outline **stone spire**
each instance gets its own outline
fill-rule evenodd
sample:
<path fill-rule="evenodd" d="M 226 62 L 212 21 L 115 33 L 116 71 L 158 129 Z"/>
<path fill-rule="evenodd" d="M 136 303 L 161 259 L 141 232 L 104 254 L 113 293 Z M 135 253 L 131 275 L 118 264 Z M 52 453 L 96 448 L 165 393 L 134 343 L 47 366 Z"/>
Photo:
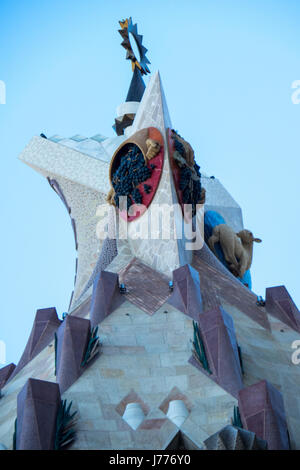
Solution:
<path fill-rule="evenodd" d="M 184 222 L 182 214 L 178 209 L 178 200 L 174 184 L 166 135 L 168 130 L 172 127 L 159 72 L 155 72 L 147 86 L 132 126 L 125 129 L 125 134 L 129 141 L 134 138 L 135 134 L 145 128 L 154 127 L 159 130 L 164 138 L 164 162 L 161 177 L 154 197 L 148 210 L 141 216 L 128 224 L 128 240 L 118 240 L 118 256 L 106 269 L 116 272 L 123 268 L 135 257 L 147 265 L 171 278 L 173 270 L 192 261 L 192 250 L 187 250 L 185 240 L 178 238 L 183 231 Z M 152 215 L 156 216 L 155 212 L 167 207 L 170 208 L 170 222 L 167 226 L 170 230 L 170 239 L 164 239 L 161 228 L 156 239 L 149 235 L 148 239 L 137 239 L 134 234 L 138 232 L 138 228 L 144 225 L 150 227 L 149 220 Z M 126 255 L 119 248 L 123 248 L 126 243 L 127 248 L 123 250 Z"/>

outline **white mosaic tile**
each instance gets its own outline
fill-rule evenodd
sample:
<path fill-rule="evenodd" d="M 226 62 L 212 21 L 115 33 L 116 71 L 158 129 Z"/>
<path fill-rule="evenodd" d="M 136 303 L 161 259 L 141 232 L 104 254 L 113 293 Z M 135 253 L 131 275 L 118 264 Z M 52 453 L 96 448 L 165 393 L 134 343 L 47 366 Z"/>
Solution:
<path fill-rule="evenodd" d="M 79 151 L 51 141 L 47 139 L 39 137 L 33 137 L 29 143 L 22 152 L 19 157 L 22 161 L 38 169 L 57 175 L 88 187 L 100 192 L 107 194 L 110 188 L 108 175 L 109 163 L 95 158 Z"/>

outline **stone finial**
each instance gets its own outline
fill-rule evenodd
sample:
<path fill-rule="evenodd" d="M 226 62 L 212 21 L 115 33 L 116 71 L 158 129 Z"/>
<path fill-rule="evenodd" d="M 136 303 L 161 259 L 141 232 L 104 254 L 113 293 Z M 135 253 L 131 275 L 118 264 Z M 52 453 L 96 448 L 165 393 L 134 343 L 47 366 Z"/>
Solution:
<path fill-rule="evenodd" d="M 53 450 L 54 444 L 56 429 L 56 419 L 61 400 L 59 386 L 55 383 L 29 378 L 18 395 L 17 402 L 16 447 L 17 450 Z"/>
<path fill-rule="evenodd" d="M 50 308 L 46 308 L 37 310 L 32 329 L 27 343 L 24 351 L 19 362 L 13 372 L 10 378 L 13 378 L 21 369 L 44 349 L 53 339 L 54 332 L 55 332 L 61 323 L 57 315 L 57 310 L 54 307 Z"/>
<path fill-rule="evenodd" d="M 119 279 L 118 274 L 113 273 L 105 271 L 100 271 L 96 277 L 94 282 L 90 314 L 92 328 L 97 325 L 106 317 L 116 309 L 120 306 L 124 299 L 119 290 Z"/>
<path fill-rule="evenodd" d="M 212 373 L 210 377 L 231 394 L 237 397 L 239 390 L 243 388 L 242 372 L 240 360 L 233 321 L 231 317 L 221 306 L 203 313 L 199 317 L 199 327 L 204 345 L 209 367 Z"/>
<path fill-rule="evenodd" d="M 269 450 L 289 450 L 289 439 L 283 400 L 281 393 L 271 384 L 265 380 L 259 382 L 241 390 L 238 397 L 239 409 L 242 422 L 244 428 L 253 432 L 260 438 L 267 441 Z"/>
<path fill-rule="evenodd" d="M 61 393 L 62 393 L 70 387 L 83 372 L 82 364 L 90 336 L 91 328 L 89 320 L 69 315 L 64 320 L 57 332 L 56 359 L 56 375 L 59 385 Z"/>
<path fill-rule="evenodd" d="M 300 333 L 300 314 L 298 309 L 292 299 L 285 286 L 280 286 L 271 287 L 266 289 L 266 294 L 265 307 L 268 313 L 274 316 L 290 327 Z"/>
<path fill-rule="evenodd" d="M 5 366 L 0 369 L 0 392 L 1 390 L 9 379 L 13 372 L 16 367 L 17 366 L 13 363 L 8 364 L 10 365 Z"/>
<path fill-rule="evenodd" d="M 168 300 L 168 303 L 187 315 L 198 321 L 199 315 L 203 311 L 202 303 L 199 274 L 195 269 L 188 264 L 173 271 L 173 292 L 171 296 Z"/>

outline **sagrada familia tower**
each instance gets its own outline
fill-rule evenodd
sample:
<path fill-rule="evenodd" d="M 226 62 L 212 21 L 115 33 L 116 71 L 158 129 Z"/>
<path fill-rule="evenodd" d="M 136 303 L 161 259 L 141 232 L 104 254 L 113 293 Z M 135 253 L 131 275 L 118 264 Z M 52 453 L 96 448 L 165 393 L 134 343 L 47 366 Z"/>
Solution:
<path fill-rule="evenodd" d="M 33 137 L 20 155 L 20 160 L 39 172 L 65 205 L 73 228 L 77 253 L 74 287 L 67 313 L 58 313 L 54 306 L 37 310 L 31 333 L 18 365 L 10 364 L 0 369 L 0 448 L 5 449 L 71 449 L 152 450 L 300 449 L 300 399 L 297 392 L 300 384 L 300 368 L 292 360 L 292 343 L 300 337 L 300 314 L 284 285 L 267 288 L 264 300 L 252 291 L 250 270 L 253 252 L 264 249 L 260 239 L 244 228 L 241 209 L 219 180 L 202 172 L 200 155 L 195 157 L 192 143 L 188 143 L 172 126 L 159 73 L 153 74 L 146 88 L 142 77 L 149 73 L 146 50 L 132 18 L 120 22 L 120 31 L 133 74 L 126 101 L 118 107 L 114 127 L 116 137 L 107 138 L 99 134 L 89 138 L 79 135 L 67 138 L 56 135 L 48 138 L 43 134 Z"/>

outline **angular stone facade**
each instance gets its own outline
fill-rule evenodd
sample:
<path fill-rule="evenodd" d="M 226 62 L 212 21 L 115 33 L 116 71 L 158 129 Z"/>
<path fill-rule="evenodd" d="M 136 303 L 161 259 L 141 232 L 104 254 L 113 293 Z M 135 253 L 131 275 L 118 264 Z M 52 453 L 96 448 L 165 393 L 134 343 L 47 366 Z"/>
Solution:
<path fill-rule="evenodd" d="M 12 449 L 15 418 L 24 414 L 23 406 L 28 397 L 35 398 L 35 381 L 48 381 L 56 391 L 59 385 L 62 398 L 72 401 L 77 414 L 77 437 L 69 449 L 200 449 L 221 447 L 228 448 L 263 448 L 262 438 L 271 448 L 300 449 L 300 399 L 297 392 L 300 384 L 300 369 L 291 362 L 291 345 L 298 337 L 298 311 L 285 291 L 267 290 L 266 306 L 257 306 L 257 296 L 238 281 L 215 257 L 204 242 L 199 250 L 186 250 L 185 239 L 117 239 L 112 242 L 98 240 L 96 234 L 98 204 L 103 202 L 110 188 L 108 176 L 110 158 L 122 142 L 140 129 L 152 126 L 160 130 L 166 142 L 166 131 L 171 125 L 159 74 L 155 74 L 147 86 L 132 126 L 126 127 L 124 136 L 108 139 L 98 136 L 88 139 L 76 135 L 70 139 L 34 137 L 19 157 L 51 181 L 57 181 L 56 190 L 72 217 L 78 250 L 74 291 L 68 315 L 62 323 L 58 320 L 35 325 L 19 365 L 2 388 L 3 395 L 0 401 L 0 442 Z M 203 177 L 203 185 L 206 189 L 206 208 L 218 211 L 235 230 L 242 228 L 241 209 L 216 179 Z M 152 203 L 177 203 L 167 148 L 165 144 L 164 165 L 160 181 Z M 198 323 L 207 352 L 212 374 L 190 363 L 194 330 L 193 321 Z M 83 358 L 91 337 L 91 325 L 98 328 L 102 352 L 82 368 Z M 127 405 L 137 404 L 144 417 L 135 429 L 123 418 Z M 171 418 L 169 408 L 174 401 L 185 413 L 178 427 Z M 234 410 L 239 405 L 244 431 L 232 425 Z M 173 236 L 183 223 L 182 215 L 171 219 Z M 251 390 L 261 402 L 253 408 L 247 394 Z M 34 431 L 32 409 L 27 424 L 27 435 Z M 261 432 L 262 413 L 271 418 Z M 19 448 L 25 431 L 21 421 L 18 438 Z M 120 295 L 119 282 L 125 284 L 127 293 Z M 148 216 L 147 212 L 131 224 L 140 223 Z M 254 413 L 259 413 L 259 420 L 250 421 Z M 171 294 L 169 283 L 173 278 L 173 290 Z M 48 448 L 44 440 L 37 445 Z M 137 227 L 129 225 L 129 234 Z M 240 361 L 242 356 L 243 374 Z"/>

